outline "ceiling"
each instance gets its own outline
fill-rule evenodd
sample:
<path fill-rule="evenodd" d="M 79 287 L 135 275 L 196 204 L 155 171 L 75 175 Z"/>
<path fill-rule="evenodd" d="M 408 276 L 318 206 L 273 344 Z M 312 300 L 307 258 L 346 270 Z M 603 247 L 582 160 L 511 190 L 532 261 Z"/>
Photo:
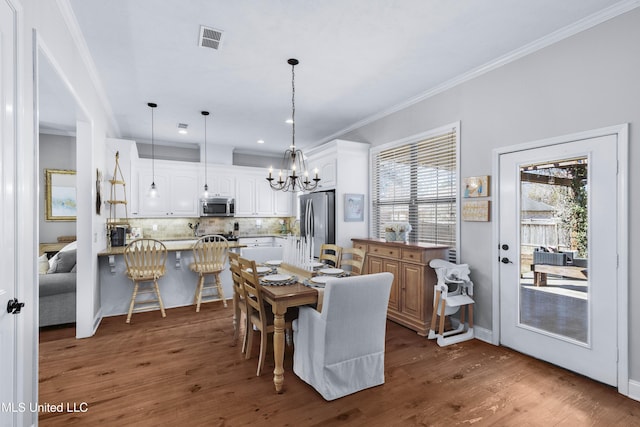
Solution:
<path fill-rule="evenodd" d="M 155 101 L 155 142 L 173 144 L 204 142 L 204 124 L 201 109 L 210 111 L 207 127 L 207 143 L 231 146 L 242 152 L 272 154 L 284 150 L 291 142 L 291 125 L 284 122 L 291 116 L 291 67 L 286 60 L 293 57 L 301 62 L 295 69 L 296 95 L 296 144 L 301 147 L 316 145 L 426 93 L 454 79 L 618 3 L 618 0 L 321 0 L 162 0 L 68 0 L 92 57 L 122 138 L 149 142 L 151 133 L 151 113 L 146 103 Z M 61 103 L 41 91 L 40 119 L 50 127 L 65 126 Z M 198 47 L 200 25 L 223 31 L 219 50 Z M 51 67 L 41 67 L 41 85 L 55 91 L 55 73 Z M 188 123 L 188 135 L 178 135 L 177 123 Z"/>

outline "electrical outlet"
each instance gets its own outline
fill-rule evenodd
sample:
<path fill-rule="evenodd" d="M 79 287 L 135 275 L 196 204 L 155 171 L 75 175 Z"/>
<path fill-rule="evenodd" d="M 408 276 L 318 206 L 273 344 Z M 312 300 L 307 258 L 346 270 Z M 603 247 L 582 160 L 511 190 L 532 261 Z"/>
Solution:
<path fill-rule="evenodd" d="M 152 226 L 152 230 L 155 231 L 157 231 L 158 227 L 157 224 L 153 224 Z"/>

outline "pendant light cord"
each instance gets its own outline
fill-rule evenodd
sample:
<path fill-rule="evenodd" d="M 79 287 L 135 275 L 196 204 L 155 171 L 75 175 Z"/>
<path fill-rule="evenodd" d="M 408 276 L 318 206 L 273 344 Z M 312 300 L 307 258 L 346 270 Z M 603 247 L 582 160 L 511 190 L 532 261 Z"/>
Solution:
<path fill-rule="evenodd" d="M 292 64 L 292 146 L 295 153 L 295 65 L 297 64 Z"/>
<path fill-rule="evenodd" d="M 155 160 L 154 139 L 154 109 L 153 107 L 151 108 L 152 114 L 152 129 L 151 133 L 152 141 L 152 183 L 155 184 Z"/>
<path fill-rule="evenodd" d="M 207 115 L 204 115 L 204 120 L 205 124 L 204 128 L 205 132 L 204 131 L 205 148 L 204 146 L 205 157 L 204 162 L 205 160 L 205 188 L 208 184 L 207 169 L 207 159 L 208 161 L 207 152 Z"/>

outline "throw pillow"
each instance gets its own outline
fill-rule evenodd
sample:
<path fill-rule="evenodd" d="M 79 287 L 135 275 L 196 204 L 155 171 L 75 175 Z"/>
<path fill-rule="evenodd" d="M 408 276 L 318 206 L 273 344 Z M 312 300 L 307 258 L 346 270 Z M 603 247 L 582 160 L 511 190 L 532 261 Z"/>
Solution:
<path fill-rule="evenodd" d="M 57 273 L 70 272 L 76 263 L 76 256 L 77 252 L 74 248 L 74 250 L 64 251 L 58 253 L 58 260 L 56 270 Z"/>
<path fill-rule="evenodd" d="M 46 273 L 48 274 L 55 273 L 57 269 L 58 260 L 59 260 L 58 254 L 55 254 L 53 257 L 48 260 L 49 269 L 48 269 Z"/>
<path fill-rule="evenodd" d="M 49 268 L 49 266 L 48 259 L 46 253 L 38 258 L 38 268 L 39 274 L 46 274 Z"/>

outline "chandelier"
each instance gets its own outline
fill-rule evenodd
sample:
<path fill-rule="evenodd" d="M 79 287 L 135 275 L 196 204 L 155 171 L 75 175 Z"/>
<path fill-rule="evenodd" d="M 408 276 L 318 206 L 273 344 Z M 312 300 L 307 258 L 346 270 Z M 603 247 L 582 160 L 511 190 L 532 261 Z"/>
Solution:
<path fill-rule="evenodd" d="M 292 67 L 292 145 L 285 151 L 283 156 L 282 167 L 279 172 L 277 179 L 273 177 L 273 168 L 269 168 L 269 175 L 267 178 L 272 189 L 278 191 L 292 192 L 303 191 L 311 191 L 316 188 L 320 180 L 317 168 L 314 172 L 314 178 L 310 179 L 305 160 L 302 151 L 295 146 L 295 66 L 300 62 L 296 59 L 292 58 L 287 61 Z"/>

